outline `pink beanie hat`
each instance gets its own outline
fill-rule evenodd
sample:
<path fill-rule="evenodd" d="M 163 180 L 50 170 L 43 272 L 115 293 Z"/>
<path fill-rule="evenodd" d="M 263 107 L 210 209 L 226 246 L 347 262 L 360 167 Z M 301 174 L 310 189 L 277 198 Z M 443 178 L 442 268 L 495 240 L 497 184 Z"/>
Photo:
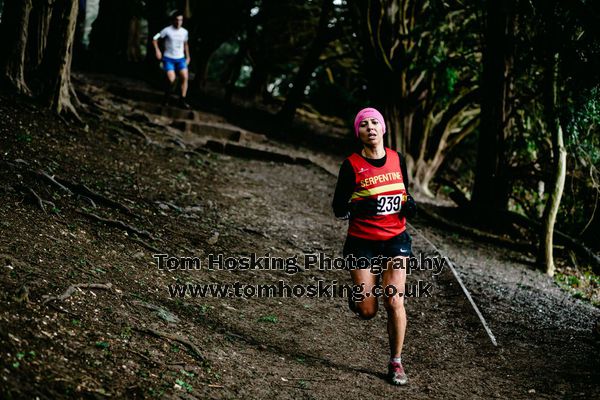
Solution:
<path fill-rule="evenodd" d="M 358 112 L 355 118 L 354 124 L 355 132 L 357 139 L 359 135 L 359 125 L 361 121 L 367 118 L 376 118 L 382 126 L 383 133 L 386 134 L 386 127 L 384 119 L 382 115 L 379 111 L 374 108 L 364 108 Z"/>

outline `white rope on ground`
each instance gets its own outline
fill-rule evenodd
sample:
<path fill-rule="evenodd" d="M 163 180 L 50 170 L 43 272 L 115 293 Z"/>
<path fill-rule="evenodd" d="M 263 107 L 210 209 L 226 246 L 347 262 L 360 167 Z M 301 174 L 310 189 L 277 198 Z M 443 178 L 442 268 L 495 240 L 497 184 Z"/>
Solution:
<path fill-rule="evenodd" d="M 483 316 L 466 287 L 465 286 L 457 272 L 449 258 L 449 257 L 443 255 L 439 249 L 428 239 L 418 230 L 411 224 L 407 222 L 407 224 L 425 240 L 440 256 L 445 258 L 455 278 L 461 287 L 465 295 L 469 301 L 480 320 L 491 341 L 494 346 L 498 346 L 496 339 Z"/>

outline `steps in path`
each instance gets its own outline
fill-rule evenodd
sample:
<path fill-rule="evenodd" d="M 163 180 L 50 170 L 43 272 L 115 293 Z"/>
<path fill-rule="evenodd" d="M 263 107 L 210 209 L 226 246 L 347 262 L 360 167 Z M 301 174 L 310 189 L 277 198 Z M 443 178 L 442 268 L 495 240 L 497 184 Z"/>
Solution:
<path fill-rule="evenodd" d="M 148 113 L 161 116 L 171 120 L 169 126 L 181 131 L 181 139 L 183 143 L 192 147 L 201 147 L 216 152 L 242 157 L 271 161 L 305 165 L 312 164 L 335 176 L 339 167 L 336 162 L 322 155 L 312 153 L 307 155 L 306 153 L 269 139 L 266 135 L 251 132 L 229 123 L 221 117 L 193 110 L 186 110 L 171 106 L 163 106 L 159 104 L 141 102 L 137 102 L 140 109 Z"/>

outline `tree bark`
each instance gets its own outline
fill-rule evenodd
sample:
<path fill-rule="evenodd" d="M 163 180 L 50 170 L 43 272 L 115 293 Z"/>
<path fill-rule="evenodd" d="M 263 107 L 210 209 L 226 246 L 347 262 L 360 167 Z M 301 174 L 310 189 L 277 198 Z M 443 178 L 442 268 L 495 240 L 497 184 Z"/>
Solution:
<path fill-rule="evenodd" d="M 444 109 L 434 113 L 432 108 L 428 114 L 427 122 L 423 128 L 423 137 L 415 169 L 413 181 L 417 190 L 430 197 L 435 197 L 428 186 L 442 164 L 447 154 L 459 143 L 477 127 L 479 110 L 472 107 L 479 93 L 478 88 L 465 90 L 463 95 L 457 98 Z"/>
<path fill-rule="evenodd" d="M 78 0 L 57 0 L 51 21 L 48 43 L 43 63 L 47 78 L 44 92 L 44 96 L 51 110 L 57 113 L 70 113 L 79 119 L 76 109 L 78 102 L 73 89 L 70 76 L 75 27 L 77 19 Z"/>
<path fill-rule="evenodd" d="M 221 46 L 222 42 L 209 42 L 203 41 L 193 48 L 193 53 L 194 61 L 192 67 L 194 68 L 195 74 L 194 82 L 197 89 L 201 92 L 203 91 L 207 82 L 208 70 L 210 59 L 215 51 Z"/>
<path fill-rule="evenodd" d="M 32 0 L 8 0 L 4 5 L 2 15 L 2 23 L 0 31 L 3 39 L 2 53 L 4 53 L 4 57 L 2 61 L 2 80 L 4 84 L 14 91 L 21 94 L 30 94 L 30 91 L 25 81 L 25 57 L 28 33 L 29 18 L 32 8 Z"/>
<path fill-rule="evenodd" d="M 319 64 L 319 58 L 324 49 L 327 45 L 331 37 L 330 32 L 330 28 L 328 28 L 329 18 L 334 5 L 332 0 L 322 0 L 321 11 L 316 36 L 311 45 L 299 68 L 298 72 L 293 82 L 293 85 L 287 96 L 283 105 L 278 114 L 279 119 L 285 123 L 291 123 L 294 118 L 296 110 L 300 104 L 312 73 Z"/>
<path fill-rule="evenodd" d="M 55 0 L 33 0 L 33 9 L 30 18 L 28 41 L 27 69 L 36 75 L 43 60 L 44 54 L 47 44 L 52 12 L 54 6 Z"/>
<path fill-rule="evenodd" d="M 263 0 L 259 12 L 254 18 L 253 25 L 255 26 L 255 30 L 249 38 L 247 54 L 252 70 L 248 82 L 241 92 L 242 96 L 248 100 L 260 102 L 267 94 L 267 85 L 271 74 L 270 69 L 272 62 L 272 57 L 270 57 L 268 46 L 266 43 L 271 36 L 277 33 L 271 27 L 271 22 L 276 17 L 278 0 Z M 258 26 L 262 26 L 262 31 L 258 31 Z"/>
<path fill-rule="evenodd" d="M 465 90 L 452 90 L 449 97 L 439 94 L 446 92 L 442 88 L 436 67 L 413 68 L 420 64 L 428 65 L 441 39 L 435 37 L 435 26 L 428 23 L 428 19 L 436 17 L 434 7 L 428 3 L 411 0 L 375 1 L 361 2 L 364 40 L 366 74 L 369 78 L 369 92 L 378 95 L 376 103 L 383 105 L 389 133 L 386 140 L 387 145 L 404 153 L 410 177 L 416 189 L 432 197 L 428 186 L 443 162 L 446 154 L 467 135 L 472 132 L 477 123 L 472 113 L 474 92 L 464 95 Z M 461 83 L 455 87 L 472 87 L 471 78 L 466 74 Z"/>
<path fill-rule="evenodd" d="M 85 49 L 83 43 L 83 38 L 84 34 L 85 24 L 87 9 L 87 0 L 79 0 L 77 19 L 75 31 L 74 42 L 73 59 L 74 57 L 73 64 L 79 66 L 80 64 L 79 62 L 81 58 L 85 53 Z"/>
<path fill-rule="evenodd" d="M 244 90 L 245 95 L 248 99 L 256 101 L 260 101 L 267 92 L 267 84 L 269 77 L 268 69 L 266 64 L 259 60 L 258 62 L 254 64 L 249 81 L 247 85 Z"/>
<path fill-rule="evenodd" d="M 554 174 L 555 175 L 552 189 L 549 193 L 549 196 L 544 210 L 543 221 L 543 232 L 541 236 L 539 254 L 538 264 L 543 267 L 547 275 L 553 276 L 555 271 L 555 266 L 553 256 L 553 239 L 554 227 L 564 187 L 566 175 L 566 159 L 567 153 L 564 145 L 563 134 L 558 114 L 558 53 L 550 58 L 546 73 L 545 107 L 549 129 L 551 130 Z"/>
<path fill-rule="evenodd" d="M 135 63 L 142 61 L 142 57 L 140 49 L 140 32 L 141 28 L 140 23 L 140 18 L 137 16 L 133 16 L 129 22 L 129 26 L 127 42 L 127 60 Z"/>
<path fill-rule="evenodd" d="M 166 2 L 159 0 L 148 0 L 146 3 L 146 16 L 148 23 L 148 37 L 146 49 L 146 56 L 145 61 L 150 68 L 155 69 L 158 64 L 158 60 L 156 58 L 154 48 L 152 43 L 153 37 L 157 33 L 168 24 L 166 5 Z"/>
<path fill-rule="evenodd" d="M 114 70 L 116 65 L 121 73 L 125 63 L 114 64 L 116 59 L 123 60 L 127 60 L 127 48 L 130 24 L 131 19 L 133 15 L 130 3 L 119 0 L 101 0 L 99 5 L 98 16 L 92 25 L 92 29 L 90 33 L 90 43 L 89 48 L 92 66 L 99 70 Z"/>
<path fill-rule="evenodd" d="M 510 62 L 510 37 L 513 0 L 488 0 L 486 6 L 486 27 L 484 36 L 483 63 L 481 90 L 481 114 L 480 133 L 475 178 L 472 194 L 472 202 L 475 212 L 482 217 L 490 215 L 490 210 L 505 210 L 508 203 L 508 190 L 505 171 L 504 149 L 507 132 L 506 116 L 508 83 L 507 78 Z"/>
<path fill-rule="evenodd" d="M 235 85 L 239 77 L 243 64 L 244 59 L 246 58 L 251 44 L 254 40 L 256 33 L 256 26 L 252 24 L 246 29 L 246 38 L 241 42 L 237 53 L 232 61 L 230 70 L 227 76 L 225 77 L 226 81 L 225 100 L 227 104 L 231 104 L 235 90 Z"/>
<path fill-rule="evenodd" d="M 213 54 L 223 43 L 232 38 L 234 34 L 238 32 L 248 17 L 252 3 L 246 0 L 234 0 L 215 2 L 190 2 L 186 0 L 185 6 L 195 16 L 184 24 L 190 32 L 190 47 L 192 62 L 190 67 L 195 76 L 189 88 L 202 92 L 206 85 L 209 63 Z M 265 0 L 260 7 L 264 8 Z M 226 18 L 227 24 L 223 22 Z"/>

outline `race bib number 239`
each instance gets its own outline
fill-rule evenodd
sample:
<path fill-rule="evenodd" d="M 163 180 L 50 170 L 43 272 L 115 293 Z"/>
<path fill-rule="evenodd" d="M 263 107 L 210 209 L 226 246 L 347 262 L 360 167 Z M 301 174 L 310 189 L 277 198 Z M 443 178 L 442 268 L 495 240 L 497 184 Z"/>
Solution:
<path fill-rule="evenodd" d="M 377 201 L 377 215 L 385 215 L 399 213 L 401 209 L 402 200 L 403 194 L 396 194 L 394 195 L 388 195 L 378 196 Z"/>

